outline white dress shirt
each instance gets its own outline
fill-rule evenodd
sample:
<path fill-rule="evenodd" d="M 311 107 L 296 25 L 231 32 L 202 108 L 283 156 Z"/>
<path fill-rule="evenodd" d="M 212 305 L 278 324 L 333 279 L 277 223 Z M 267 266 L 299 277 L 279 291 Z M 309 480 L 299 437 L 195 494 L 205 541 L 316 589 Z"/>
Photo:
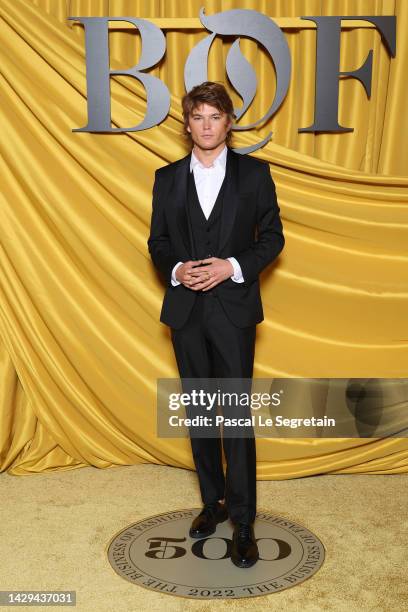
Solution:
<path fill-rule="evenodd" d="M 225 147 L 213 161 L 211 166 L 207 167 L 201 163 L 192 150 L 190 165 L 190 172 L 193 171 L 195 183 L 200 205 L 205 216 L 208 220 L 216 200 L 224 178 L 226 169 L 227 147 Z M 226 258 L 231 262 L 234 272 L 230 278 L 234 281 L 240 283 L 244 282 L 241 268 L 237 260 L 233 257 Z M 174 267 L 172 271 L 171 280 L 172 285 L 176 286 L 180 284 L 175 275 L 176 270 L 184 262 L 178 262 Z"/>

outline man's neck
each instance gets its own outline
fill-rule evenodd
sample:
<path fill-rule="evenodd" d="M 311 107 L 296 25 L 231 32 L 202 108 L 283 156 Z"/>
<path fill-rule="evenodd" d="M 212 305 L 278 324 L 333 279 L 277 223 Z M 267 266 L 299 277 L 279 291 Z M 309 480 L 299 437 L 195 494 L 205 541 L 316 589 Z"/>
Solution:
<path fill-rule="evenodd" d="M 224 141 L 214 149 L 209 150 L 203 149 L 194 145 L 192 150 L 194 154 L 201 163 L 205 166 L 209 167 L 217 156 L 219 155 L 226 145 L 226 142 Z"/>

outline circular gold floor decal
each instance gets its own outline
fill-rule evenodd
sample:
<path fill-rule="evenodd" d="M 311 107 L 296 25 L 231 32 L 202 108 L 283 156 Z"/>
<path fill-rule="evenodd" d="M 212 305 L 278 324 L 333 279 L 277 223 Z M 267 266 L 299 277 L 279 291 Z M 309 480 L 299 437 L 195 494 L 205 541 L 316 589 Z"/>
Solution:
<path fill-rule="evenodd" d="M 240 569 L 231 562 L 230 554 L 233 526 L 229 520 L 218 525 L 216 532 L 207 538 L 193 540 L 188 533 L 192 521 L 202 508 L 196 508 L 170 512 L 147 518 L 125 528 L 112 539 L 107 548 L 108 559 L 113 568 L 120 576 L 137 585 L 162 593 L 197 599 L 227 599 L 252 597 L 274 593 L 296 585 L 310 577 L 320 568 L 324 559 L 324 547 L 321 541 L 305 527 L 290 520 L 262 511 L 258 511 L 254 525 L 260 558 L 252 568 Z"/>

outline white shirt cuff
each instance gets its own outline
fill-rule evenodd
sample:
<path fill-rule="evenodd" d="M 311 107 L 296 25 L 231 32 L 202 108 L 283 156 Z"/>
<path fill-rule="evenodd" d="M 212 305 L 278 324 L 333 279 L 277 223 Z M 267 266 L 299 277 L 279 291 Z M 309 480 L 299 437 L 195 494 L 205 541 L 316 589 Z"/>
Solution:
<path fill-rule="evenodd" d="M 233 257 L 227 257 L 228 261 L 230 261 L 232 265 L 234 270 L 234 274 L 230 277 L 234 282 L 240 283 L 244 282 L 244 278 L 243 277 L 241 268 L 237 260 Z"/>
<path fill-rule="evenodd" d="M 171 278 L 171 283 L 173 286 L 177 286 L 181 284 L 176 278 L 175 273 L 177 269 L 183 262 L 178 262 L 174 267 L 172 271 Z"/>

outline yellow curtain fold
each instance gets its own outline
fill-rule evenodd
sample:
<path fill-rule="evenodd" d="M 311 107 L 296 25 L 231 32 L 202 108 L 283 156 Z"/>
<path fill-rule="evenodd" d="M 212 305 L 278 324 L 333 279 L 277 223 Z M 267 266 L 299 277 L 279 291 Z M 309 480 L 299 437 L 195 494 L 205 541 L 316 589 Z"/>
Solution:
<path fill-rule="evenodd" d="M 164 289 L 147 253 L 154 169 L 185 155 L 189 149 L 181 134 L 184 61 L 192 47 L 208 34 L 204 31 L 167 31 L 167 56 L 151 73 L 163 79 L 171 93 L 171 110 L 165 121 L 150 130 L 117 134 L 74 133 L 72 129 L 86 125 L 86 83 L 83 29 L 66 20 L 68 16 L 197 17 L 202 0 L 184 2 L 0 0 L 1 80 L 0 311 L 0 470 L 19 475 L 87 466 L 102 468 L 148 462 L 193 469 L 189 439 L 159 439 L 156 434 L 156 378 L 178 377 L 168 329 L 158 321 Z M 234 8 L 251 8 L 274 17 L 310 15 L 397 15 L 397 56 L 391 60 L 374 28 L 347 30 L 342 33 L 340 70 L 359 68 L 371 48 L 375 49 L 371 100 L 354 78 L 340 83 L 339 124 L 355 127 L 347 134 L 299 134 L 297 130 L 313 122 L 315 30 L 285 30 L 294 69 L 287 98 L 275 116 L 257 131 L 235 133 L 233 147 L 253 145 L 273 130 L 273 140 L 253 155 L 268 162 L 275 181 L 287 244 L 276 265 L 261 276 L 265 321 L 258 327 L 254 377 L 406 377 L 407 351 L 408 260 L 407 83 L 403 71 L 407 61 L 408 4 L 401 0 L 336 2 L 286 1 L 205 2 L 206 14 Z M 258 475 L 260 479 L 285 479 L 324 473 L 408 473 L 408 442 L 404 439 L 281 439 L 257 439 Z M 144 88 L 134 80 L 119 76 L 111 79 L 112 122 L 120 127 L 136 125 L 143 119 L 146 103 Z M 252 40 L 242 40 L 241 49 L 258 73 L 258 92 L 242 123 L 256 121 L 272 102 L 273 66 Z M 141 44 L 136 30 L 110 33 L 112 69 L 134 65 Z M 210 52 L 209 79 L 225 81 L 225 58 L 230 44 L 217 39 Z M 240 105 L 239 95 L 230 90 L 235 104 Z"/>

